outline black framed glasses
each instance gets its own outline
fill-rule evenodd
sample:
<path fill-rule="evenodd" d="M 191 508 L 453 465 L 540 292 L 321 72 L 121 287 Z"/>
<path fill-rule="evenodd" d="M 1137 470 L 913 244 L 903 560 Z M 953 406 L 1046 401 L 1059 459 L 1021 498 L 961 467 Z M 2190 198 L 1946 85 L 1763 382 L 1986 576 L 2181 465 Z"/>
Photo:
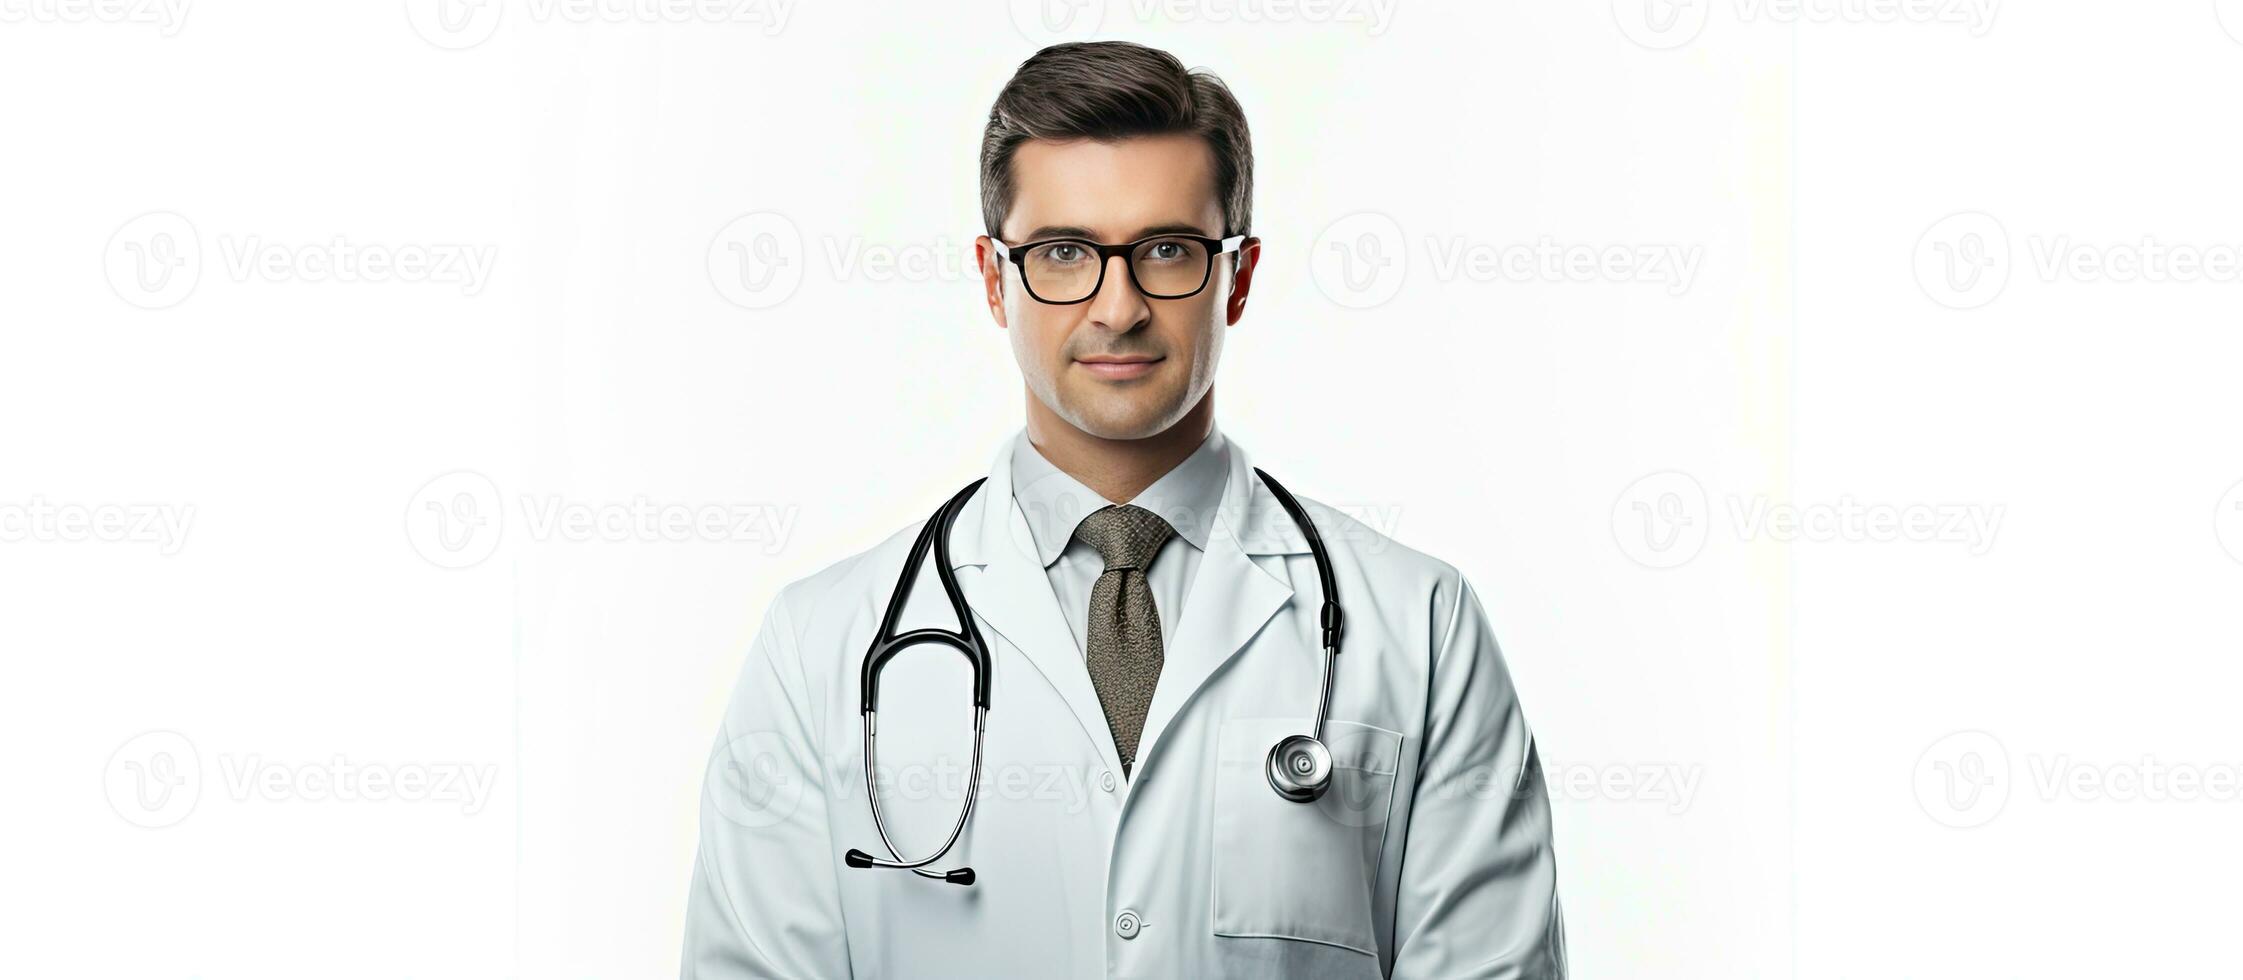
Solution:
<path fill-rule="evenodd" d="M 991 237 L 999 256 L 1019 267 L 1022 280 L 1032 298 L 1051 305 L 1068 305 L 1089 301 L 1100 290 L 1110 259 L 1123 256 L 1137 291 L 1152 299 L 1182 299 L 1198 294 L 1209 283 L 1215 255 L 1236 252 L 1247 238 L 1244 234 L 1218 239 L 1186 234 L 1163 234 L 1124 244 L 1108 245 L 1080 238 L 1059 238 L 1012 244 Z"/>

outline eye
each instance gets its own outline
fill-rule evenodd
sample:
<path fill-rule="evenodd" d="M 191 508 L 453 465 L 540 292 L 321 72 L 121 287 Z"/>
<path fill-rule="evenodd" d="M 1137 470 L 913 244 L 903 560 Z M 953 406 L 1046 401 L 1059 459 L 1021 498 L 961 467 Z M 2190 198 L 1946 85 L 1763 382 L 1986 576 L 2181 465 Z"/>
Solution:
<path fill-rule="evenodd" d="M 1046 248 L 1046 256 L 1051 260 L 1058 263 L 1069 264 L 1083 260 L 1086 256 L 1086 250 L 1076 243 L 1057 243 Z"/>
<path fill-rule="evenodd" d="M 1203 260 L 1205 251 L 1201 244 L 1195 240 L 1182 238 L 1167 238 L 1150 241 L 1140 246 L 1136 254 L 1137 260 L 1150 265 L 1174 267 L 1179 270 L 1185 270 L 1197 265 Z"/>

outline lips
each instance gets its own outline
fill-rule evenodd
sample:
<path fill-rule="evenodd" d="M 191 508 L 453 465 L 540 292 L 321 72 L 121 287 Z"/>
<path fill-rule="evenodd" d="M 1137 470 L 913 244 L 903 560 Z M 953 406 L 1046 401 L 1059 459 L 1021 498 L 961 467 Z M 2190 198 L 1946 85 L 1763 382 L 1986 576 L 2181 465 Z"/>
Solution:
<path fill-rule="evenodd" d="M 1075 363 L 1095 376 L 1109 380 L 1128 380 L 1148 375 L 1163 358 L 1147 356 L 1120 356 L 1102 355 L 1075 359 Z"/>

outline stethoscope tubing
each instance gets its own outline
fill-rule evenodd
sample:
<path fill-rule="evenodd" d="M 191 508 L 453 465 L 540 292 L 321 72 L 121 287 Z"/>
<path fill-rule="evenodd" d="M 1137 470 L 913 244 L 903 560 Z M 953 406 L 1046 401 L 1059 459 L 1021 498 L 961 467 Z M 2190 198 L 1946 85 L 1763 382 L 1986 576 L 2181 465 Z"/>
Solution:
<path fill-rule="evenodd" d="M 959 841 L 978 800 L 991 681 L 989 651 L 951 569 L 948 541 L 955 517 L 986 478 L 975 480 L 948 500 L 917 536 L 865 660 L 860 681 L 865 786 L 876 830 L 890 858 L 882 859 L 852 847 L 844 857 L 849 867 L 903 869 L 921 876 L 963 885 L 974 884 L 975 871 L 964 867 L 945 872 L 928 869 Z M 905 861 L 886 829 L 876 781 L 876 749 L 878 676 L 886 661 L 905 648 L 923 643 L 951 646 L 967 657 L 973 668 L 975 710 L 973 753 L 963 806 L 945 841 L 929 855 L 916 861 Z M 1258 467 L 1255 471 L 1306 538 L 1317 569 L 1322 601 L 1319 611 L 1323 658 L 1315 723 L 1307 736 L 1290 736 L 1273 747 L 1265 767 L 1272 787 L 1283 799 L 1309 804 L 1321 796 L 1330 779 L 1330 756 L 1323 740 L 1328 721 L 1343 622 L 1334 573 L 1317 529 L 1293 495 Z M 896 635 L 895 625 L 930 548 L 934 552 L 939 580 L 961 625 L 956 631 L 930 627 Z M 1305 767 L 1299 775 L 1286 770 L 1289 760 Z"/>
<path fill-rule="evenodd" d="M 951 566 L 948 541 L 955 517 L 985 478 L 974 481 L 949 499 L 925 525 L 916 539 L 865 660 L 861 680 L 861 709 L 865 786 L 876 829 L 890 858 L 885 860 L 852 847 L 845 855 L 845 863 L 850 867 L 908 869 L 919 875 L 963 885 L 972 885 L 976 876 L 970 867 L 941 872 L 926 869 L 954 847 L 970 817 L 978 797 L 990 688 L 990 668 L 987 647 L 958 586 Z M 975 710 L 973 752 L 965 801 L 948 837 L 932 854 L 918 861 L 906 861 L 886 830 L 876 779 L 876 748 L 878 675 L 886 661 L 904 648 L 923 643 L 951 646 L 969 659 L 973 673 Z M 930 627 L 898 635 L 893 630 L 931 545 L 935 556 L 938 576 L 961 626 L 957 632 Z"/>
<path fill-rule="evenodd" d="M 948 837 L 940 846 L 926 857 L 916 861 L 900 861 L 900 852 L 885 830 L 874 774 L 876 720 L 873 713 L 866 713 L 864 728 L 865 782 L 876 828 L 884 847 L 891 855 L 899 855 L 899 860 L 886 860 L 873 857 L 864 866 L 912 870 L 921 876 L 942 880 L 954 879 L 960 871 L 942 872 L 927 870 L 926 866 L 940 859 L 955 844 L 969 820 L 977 799 L 981 773 L 983 742 L 987 708 L 976 707 L 974 744 L 964 806 Z M 972 869 L 958 869 L 970 876 Z"/>

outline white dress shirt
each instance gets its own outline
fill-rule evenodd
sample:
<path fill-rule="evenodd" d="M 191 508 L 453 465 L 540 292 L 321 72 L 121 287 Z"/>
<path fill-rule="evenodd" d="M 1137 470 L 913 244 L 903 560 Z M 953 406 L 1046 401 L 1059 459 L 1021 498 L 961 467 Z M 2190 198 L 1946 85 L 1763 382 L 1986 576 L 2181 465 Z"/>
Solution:
<path fill-rule="evenodd" d="M 1011 450 L 1014 491 L 1054 594 L 1073 633 L 1079 655 L 1086 656 L 1088 604 L 1092 586 L 1104 570 L 1104 560 L 1092 546 L 1074 536 L 1078 525 L 1089 513 L 1114 504 L 1051 463 L 1035 448 L 1024 427 L 1016 436 Z M 1161 625 L 1164 646 L 1173 637 L 1221 498 L 1229 466 L 1229 449 L 1219 429 L 1214 429 L 1194 452 L 1127 503 L 1152 511 L 1168 522 L 1175 532 L 1156 554 L 1146 574 Z"/>

